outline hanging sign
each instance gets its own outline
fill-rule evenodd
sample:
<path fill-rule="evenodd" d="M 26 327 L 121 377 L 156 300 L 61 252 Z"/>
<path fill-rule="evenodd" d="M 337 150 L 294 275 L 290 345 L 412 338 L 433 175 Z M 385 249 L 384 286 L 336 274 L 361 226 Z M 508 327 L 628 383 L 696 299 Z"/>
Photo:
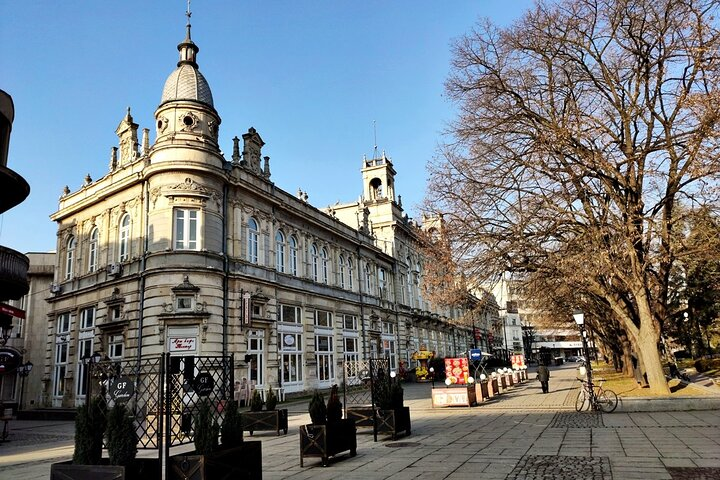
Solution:
<path fill-rule="evenodd" d="M 5 347 L 0 349 L 0 374 L 5 374 L 14 372 L 20 364 L 22 359 L 22 355 L 15 348 Z"/>
<path fill-rule="evenodd" d="M 201 397 L 206 397 L 210 395 L 213 391 L 215 382 L 211 374 L 207 372 L 201 372 L 196 376 L 194 384 L 194 389 L 196 394 Z"/>
<path fill-rule="evenodd" d="M 109 393 L 112 399 L 117 402 L 123 404 L 127 403 L 134 394 L 134 385 L 130 378 L 125 376 L 114 378 L 110 381 L 109 388 Z"/>
<path fill-rule="evenodd" d="M 251 308 L 252 304 L 251 299 L 251 295 L 248 291 L 244 293 L 241 293 L 241 316 L 240 314 L 241 325 L 246 326 L 251 326 L 251 316 L 252 312 Z"/>

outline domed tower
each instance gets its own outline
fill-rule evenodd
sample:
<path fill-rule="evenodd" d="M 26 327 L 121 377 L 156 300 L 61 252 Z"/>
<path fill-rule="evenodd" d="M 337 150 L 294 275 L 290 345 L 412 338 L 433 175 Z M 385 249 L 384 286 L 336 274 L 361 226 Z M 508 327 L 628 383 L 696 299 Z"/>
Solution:
<path fill-rule="evenodd" d="M 214 107 L 212 93 L 207 81 L 200 71 L 196 60 L 199 49 L 191 38 L 190 12 L 187 12 L 188 19 L 185 39 L 178 45 L 179 59 L 176 69 L 170 74 L 165 83 L 160 104 L 155 112 L 156 128 L 156 138 L 153 148 L 152 163 L 168 160 L 177 160 L 177 150 L 172 153 L 166 150 L 171 148 L 188 147 L 212 154 L 201 160 L 213 163 L 217 162 L 215 166 L 222 167 L 222 159 L 218 143 L 219 126 L 222 121 Z M 196 159 L 191 156 L 182 160 L 191 162 Z"/>

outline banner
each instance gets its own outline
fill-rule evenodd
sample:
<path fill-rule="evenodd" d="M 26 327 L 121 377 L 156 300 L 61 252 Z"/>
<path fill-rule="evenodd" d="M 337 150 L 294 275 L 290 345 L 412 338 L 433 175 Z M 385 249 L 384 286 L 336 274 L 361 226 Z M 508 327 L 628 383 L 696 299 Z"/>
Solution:
<path fill-rule="evenodd" d="M 241 309 L 240 322 L 242 326 L 250 326 L 251 322 L 252 308 L 251 295 L 249 292 L 241 293 Z"/>
<path fill-rule="evenodd" d="M 518 369 L 525 366 L 525 362 L 524 355 L 520 354 L 516 355 L 511 355 L 511 363 L 512 369 Z"/>
<path fill-rule="evenodd" d="M 468 358 L 445 358 L 445 367 L 446 379 L 450 380 L 451 384 L 458 385 L 462 385 L 467 384 L 469 375 L 468 362 Z"/>

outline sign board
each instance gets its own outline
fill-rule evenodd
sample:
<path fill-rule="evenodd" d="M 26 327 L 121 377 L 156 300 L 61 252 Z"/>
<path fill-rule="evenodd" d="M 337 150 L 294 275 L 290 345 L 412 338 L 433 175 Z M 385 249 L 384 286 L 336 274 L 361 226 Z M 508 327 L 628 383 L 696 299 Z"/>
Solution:
<path fill-rule="evenodd" d="M 482 336 L 482 334 L 480 328 L 475 327 L 474 330 L 474 336 L 475 340 L 481 340 Z"/>
<path fill-rule="evenodd" d="M 125 375 L 120 377 L 114 378 L 110 381 L 109 390 L 110 397 L 115 401 L 122 404 L 127 403 L 134 394 L 134 385 L 131 379 Z"/>
<path fill-rule="evenodd" d="M 214 380 L 211 374 L 207 372 L 201 372 L 196 376 L 194 384 L 194 389 L 196 394 L 201 397 L 205 397 L 209 396 L 212 392 L 214 388 Z"/>
<path fill-rule="evenodd" d="M 468 363 L 468 359 L 463 357 L 464 358 L 445 358 L 445 378 L 450 380 L 451 384 L 463 385 L 467 383 L 469 374 Z"/>
<path fill-rule="evenodd" d="M 519 369 L 520 367 L 524 367 L 525 365 L 524 355 L 520 354 L 516 354 L 518 355 L 511 355 L 511 365 L 513 369 Z"/>
<path fill-rule="evenodd" d="M 0 302 L 0 313 L 6 314 L 15 317 L 22 319 L 26 319 L 25 312 L 26 311 L 11 306 Z"/>
<path fill-rule="evenodd" d="M 170 352 L 192 352 L 196 351 L 197 341 L 197 337 L 176 337 L 174 338 L 170 338 Z"/>
<path fill-rule="evenodd" d="M 18 350 L 9 347 L 0 348 L 0 374 L 5 374 L 14 372 L 20 364 L 22 356 Z"/>
<path fill-rule="evenodd" d="M 252 306 L 251 295 L 249 292 L 241 293 L 241 325 L 246 326 L 250 326 L 252 317 Z"/>
<path fill-rule="evenodd" d="M 470 349 L 470 354 L 469 356 L 471 361 L 477 361 L 481 360 L 482 356 L 482 353 L 480 349 Z"/>
<path fill-rule="evenodd" d="M 432 388 L 432 407 L 467 406 L 475 405 L 476 401 L 475 389 L 473 385 L 472 387 L 452 388 Z"/>

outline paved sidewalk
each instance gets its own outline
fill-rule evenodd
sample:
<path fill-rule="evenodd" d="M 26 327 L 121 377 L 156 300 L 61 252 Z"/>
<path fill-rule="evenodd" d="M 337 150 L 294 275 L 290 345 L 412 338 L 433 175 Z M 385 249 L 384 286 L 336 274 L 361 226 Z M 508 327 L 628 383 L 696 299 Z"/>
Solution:
<path fill-rule="evenodd" d="M 573 408 L 577 387 L 574 364 L 551 368 L 550 394 L 542 395 L 539 383 L 533 380 L 515 387 L 497 399 L 472 408 L 432 409 L 429 398 L 431 384 L 410 384 L 405 386 L 406 403 L 411 407 L 412 435 L 393 441 L 387 438 L 374 443 L 371 429 L 359 429 L 357 456 L 341 455 L 323 469 L 318 459 L 306 459 L 304 469 L 299 466 L 298 426 L 309 422 L 305 402 L 286 404 L 290 411 L 290 427 L 288 435 L 277 436 L 269 432 L 258 432 L 251 438 L 263 441 L 263 478 L 267 480 L 279 479 L 337 479 L 350 480 L 423 478 L 459 480 L 470 479 L 596 479 L 600 480 L 651 479 L 666 480 L 720 478 L 720 411 L 629 413 L 576 413 Z M 49 478 L 50 463 L 60 457 L 70 458 L 72 448 L 72 424 L 65 422 L 46 423 L 47 427 L 17 421 L 11 433 L 11 442 L 0 445 L 0 478 L 18 480 Z"/>

